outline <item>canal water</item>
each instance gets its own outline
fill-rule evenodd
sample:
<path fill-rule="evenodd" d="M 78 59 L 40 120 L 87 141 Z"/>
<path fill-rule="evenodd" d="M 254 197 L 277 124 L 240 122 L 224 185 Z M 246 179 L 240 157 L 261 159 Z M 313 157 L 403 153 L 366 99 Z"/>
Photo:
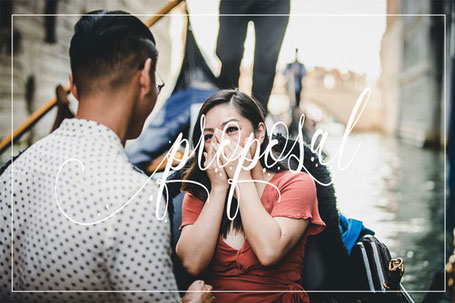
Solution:
<path fill-rule="evenodd" d="M 419 302 L 430 287 L 434 276 L 438 271 L 442 271 L 445 263 L 444 254 L 444 159 L 443 152 L 420 148 L 406 144 L 394 137 L 373 133 L 362 133 L 358 134 L 350 134 L 344 149 L 341 166 L 345 166 L 353 156 L 353 162 L 344 170 L 339 169 L 337 156 L 329 165 L 333 174 L 334 185 L 337 193 L 339 209 L 345 216 L 361 220 L 365 226 L 374 230 L 378 239 L 388 246 L 393 257 L 403 257 L 405 264 L 405 274 L 402 281 L 405 288 L 412 292 L 412 296 Z M 335 155 L 342 142 L 342 136 L 331 136 L 327 141 L 324 148 L 330 158 Z M 445 285 L 439 285 L 439 289 L 443 289 Z"/>

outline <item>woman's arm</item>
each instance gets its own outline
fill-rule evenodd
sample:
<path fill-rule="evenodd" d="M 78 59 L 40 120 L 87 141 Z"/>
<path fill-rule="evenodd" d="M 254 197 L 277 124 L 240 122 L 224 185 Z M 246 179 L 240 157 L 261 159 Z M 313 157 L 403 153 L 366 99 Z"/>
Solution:
<path fill-rule="evenodd" d="M 197 220 L 192 225 L 188 225 L 183 228 L 176 248 L 176 252 L 187 272 L 193 275 L 199 275 L 208 265 L 213 257 L 219 235 L 219 231 L 227 192 L 227 188 L 217 187 L 213 187 L 209 196 L 209 202 L 206 202 Z"/>
<path fill-rule="evenodd" d="M 217 166 L 217 162 L 214 158 L 218 147 L 218 141 L 214 139 L 207 153 L 204 153 L 206 161 L 203 166 L 208 167 L 206 171 L 210 180 L 211 186 L 211 191 L 207 200 L 202 209 L 202 210 L 194 224 L 183 227 L 176 249 L 176 252 L 186 270 L 193 275 L 198 275 L 206 268 L 212 259 L 218 239 L 222 216 L 226 198 L 228 187 L 227 177 L 224 169 Z"/>
<path fill-rule="evenodd" d="M 291 250 L 300 239 L 308 225 L 308 220 L 300 219 L 294 219 L 283 217 L 273 217 L 264 209 L 255 185 L 251 182 L 242 183 L 238 184 L 240 194 L 239 205 L 242 221 L 243 228 L 247 239 L 250 245 L 261 264 L 265 266 L 269 266 L 275 264 Z"/>

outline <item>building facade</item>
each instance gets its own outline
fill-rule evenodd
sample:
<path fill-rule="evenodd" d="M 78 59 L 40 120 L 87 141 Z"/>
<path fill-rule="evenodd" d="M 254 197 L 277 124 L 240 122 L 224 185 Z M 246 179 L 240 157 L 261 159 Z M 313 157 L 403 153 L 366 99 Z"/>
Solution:
<path fill-rule="evenodd" d="M 381 93 L 382 112 L 386 122 L 382 127 L 385 132 L 395 134 L 400 138 L 405 141 L 418 146 L 439 146 L 446 143 L 444 136 L 444 115 L 448 114 L 444 109 L 447 96 L 444 91 L 444 66 L 449 67 L 449 59 L 444 57 L 445 40 L 449 49 L 451 22 L 451 1 L 445 0 L 428 1 L 424 0 L 388 0 L 387 5 L 387 13 L 392 15 L 387 16 L 387 28 L 382 40 L 381 51 L 381 58 L 382 72 L 378 83 Z M 448 78 L 451 73 L 447 73 Z"/>
<path fill-rule="evenodd" d="M 26 0 L 1 0 L 1 7 L 0 32 L 1 36 L 0 59 L 0 138 L 8 136 L 11 131 L 11 125 L 15 128 L 25 121 L 29 115 L 39 108 L 47 101 L 55 96 L 55 90 L 58 85 L 67 86 L 69 82 L 70 65 L 68 52 L 74 25 L 79 18 L 78 14 L 83 14 L 96 9 L 122 10 L 135 14 L 153 14 L 169 2 L 165 0 L 114 1 L 102 0 L 42 0 L 38 1 Z M 170 72 L 165 68 L 170 65 L 171 53 L 168 49 L 172 48 L 169 30 L 172 19 L 164 17 L 151 28 L 157 41 L 158 50 L 160 54 L 158 68 L 162 77 L 166 78 Z M 50 132 L 56 116 L 55 107 L 28 133 L 22 137 L 17 147 L 18 150 L 22 149 Z M 152 16 L 138 16 L 144 22 Z M 2 155 L 2 161 L 9 157 L 9 151 Z M 11 96 L 11 87 L 14 88 Z"/>

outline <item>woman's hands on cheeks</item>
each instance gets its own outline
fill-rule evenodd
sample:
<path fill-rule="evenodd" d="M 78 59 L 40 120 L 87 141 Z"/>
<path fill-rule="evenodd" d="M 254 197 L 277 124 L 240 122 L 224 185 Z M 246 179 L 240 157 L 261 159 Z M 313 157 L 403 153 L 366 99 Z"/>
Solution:
<path fill-rule="evenodd" d="M 228 178 L 224 169 L 217 164 L 216 154 L 220 145 L 217 137 L 213 136 L 209 147 L 207 152 L 204 152 L 205 161 L 204 166 L 206 169 L 207 174 L 209 178 L 212 188 L 228 188 Z"/>
<path fill-rule="evenodd" d="M 237 141 L 233 140 L 229 140 L 230 142 L 229 144 L 224 146 L 220 159 L 223 166 L 225 172 L 228 177 L 232 179 L 239 164 L 239 158 L 244 149 L 240 145 Z M 242 168 L 239 176 L 239 180 L 251 179 L 251 171 L 246 169 Z M 219 142 L 221 142 L 222 132 L 218 129 L 216 129 L 213 138 L 215 138 L 218 143 L 217 148 L 218 149 L 220 145 Z M 249 149 L 246 158 L 245 163 L 249 163 L 248 159 L 251 159 L 251 153 Z"/>

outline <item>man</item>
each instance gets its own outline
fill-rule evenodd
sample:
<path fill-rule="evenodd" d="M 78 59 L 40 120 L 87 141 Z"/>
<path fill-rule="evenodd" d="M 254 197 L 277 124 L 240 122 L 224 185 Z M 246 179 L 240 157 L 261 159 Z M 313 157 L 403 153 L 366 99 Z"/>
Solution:
<path fill-rule="evenodd" d="M 222 64 L 219 80 L 221 88 L 237 88 L 239 81 L 240 70 L 239 70 L 244 51 L 244 45 L 249 21 L 254 22 L 255 34 L 255 47 L 253 77 L 252 95 L 262 104 L 264 112 L 267 113 L 267 106 L 274 82 L 276 65 L 287 25 L 289 20 L 290 4 L 290 0 L 254 0 L 250 1 L 228 0 L 221 0 L 220 5 L 220 16 L 219 20 L 220 24 L 216 52 Z"/>
<path fill-rule="evenodd" d="M 154 107 L 159 89 L 154 82 L 157 52 L 153 35 L 139 19 L 121 11 L 95 11 L 81 18 L 76 25 L 70 48 L 71 71 L 71 92 L 80 101 L 75 119 L 64 120 L 58 129 L 32 146 L 13 162 L 0 177 L 1 194 L 0 203 L 1 220 L 0 257 L 0 276 L 1 302 L 180 302 L 179 293 L 166 291 L 177 289 L 171 263 L 170 228 L 163 201 L 156 215 L 157 189 L 146 176 L 135 170 L 128 161 L 123 149 L 126 140 L 135 138 L 140 134 L 145 120 Z M 198 280 L 191 288 L 201 292 L 187 293 L 183 301 L 211 301 L 210 287 Z M 27 293 L 11 293 L 11 289 Z M 157 219 L 157 215 L 164 216 L 163 220 Z"/>
<path fill-rule="evenodd" d="M 302 80 L 306 75 L 306 71 L 305 67 L 303 63 L 299 62 L 298 57 L 298 48 L 296 48 L 295 53 L 295 61 L 287 64 L 284 73 L 286 77 L 287 75 L 288 81 L 288 87 L 289 91 L 293 92 L 295 97 L 295 107 L 300 109 L 300 103 L 302 88 Z"/>
<path fill-rule="evenodd" d="M 296 47 L 295 54 L 295 60 L 292 62 L 287 64 L 285 70 L 283 72 L 287 79 L 287 88 L 290 99 L 294 104 L 292 112 L 292 119 L 290 129 L 291 134 L 297 134 L 299 130 L 298 127 L 300 117 L 303 112 L 300 105 L 302 90 L 302 80 L 306 75 L 306 71 L 305 67 L 303 63 L 299 62 L 298 57 L 298 50 Z M 303 132 L 306 139 L 311 137 L 312 129 L 314 129 L 311 124 L 312 120 L 306 118 L 304 127 Z"/>

